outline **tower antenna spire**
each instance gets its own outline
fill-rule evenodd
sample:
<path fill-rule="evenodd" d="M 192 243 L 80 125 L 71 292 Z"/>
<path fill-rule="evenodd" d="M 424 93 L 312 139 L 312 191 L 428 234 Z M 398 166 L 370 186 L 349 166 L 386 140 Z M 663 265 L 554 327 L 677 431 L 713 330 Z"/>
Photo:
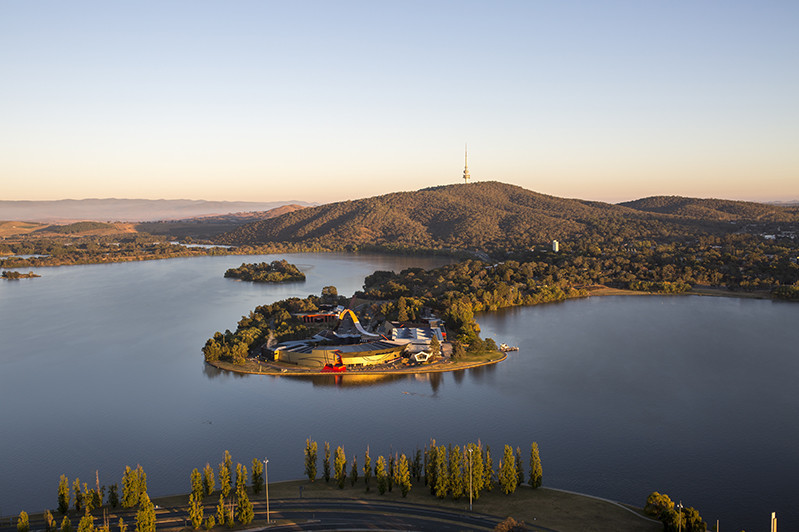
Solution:
<path fill-rule="evenodd" d="M 468 143 L 465 143 L 465 162 L 463 174 L 463 178 L 466 184 L 469 182 L 470 176 L 468 168 Z"/>

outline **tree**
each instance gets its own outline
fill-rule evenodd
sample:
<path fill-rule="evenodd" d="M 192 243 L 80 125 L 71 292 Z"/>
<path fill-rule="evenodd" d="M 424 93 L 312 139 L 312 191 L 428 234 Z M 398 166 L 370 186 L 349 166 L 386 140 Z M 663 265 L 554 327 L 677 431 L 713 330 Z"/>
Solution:
<path fill-rule="evenodd" d="M 245 525 L 249 524 L 254 519 L 254 511 L 253 506 L 249 499 L 245 489 L 244 489 L 237 493 L 237 502 L 236 517 L 240 524 Z"/>
<path fill-rule="evenodd" d="M 74 508 L 76 512 L 80 513 L 83 507 L 83 491 L 82 493 L 80 482 L 78 478 L 76 478 L 73 483 L 72 487 L 74 496 Z"/>
<path fill-rule="evenodd" d="M 350 472 L 350 478 L 351 486 L 354 487 L 357 482 L 358 478 L 358 473 L 357 456 L 354 455 Z"/>
<path fill-rule="evenodd" d="M 246 490 L 247 476 L 248 476 L 246 467 L 239 463 L 237 463 L 236 470 L 236 494 L 238 498 L 242 493 L 246 494 Z"/>
<path fill-rule="evenodd" d="M 126 532 L 128 527 L 128 526 L 124 521 L 122 517 L 120 517 L 118 523 L 119 532 Z"/>
<path fill-rule="evenodd" d="M 202 502 L 202 495 L 192 492 L 189 498 L 189 518 L 195 531 L 200 528 L 202 524 L 204 516 L 204 508 Z"/>
<path fill-rule="evenodd" d="M 73 528 L 72 530 L 71 522 L 68 517 L 66 514 L 62 520 L 60 530 L 62 532 L 72 532 Z"/>
<path fill-rule="evenodd" d="M 197 499 L 202 500 L 203 492 L 202 476 L 197 468 L 194 468 L 191 473 L 190 481 L 191 483 L 191 494 L 195 496 Z M 194 528 L 199 528 L 199 524 L 198 526 Z"/>
<path fill-rule="evenodd" d="M 51 511 L 47 509 L 44 513 L 45 525 L 46 532 L 54 532 L 56 528 L 56 523 Z"/>
<path fill-rule="evenodd" d="M 365 486 L 368 493 L 370 490 L 370 480 L 372 475 L 371 462 L 371 458 L 369 452 L 369 448 L 367 445 L 367 451 L 366 449 L 363 470 Z"/>
<path fill-rule="evenodd" d="M 375 474 L 380 495 L 383 495 L 387 490 L 388 485 L 386 467 L 386 462 L 384 457 L 380 455 L 377 460 L 375 471 Z"/>
<path fill-rule="evenodd" d="M 323 472 L 325 482 L 329 482 L 331 470 L 330 469 L 330 446 L 329 442 L 325 442 L 324 449 Z"/>
<path fill-rule="evenodd" d="M 146 492 L 143 493 L 139 502 L 139 509 L 136 518 L 136 532 L 155 532 L 156 528 L 156 519 L 154 506 Z"/>
<path fill-rule="evenodd" d="M 220 525 L 225 523 L 226 515 L 226 510 L 225 501 L 223 495 L 220 493 L 219 501 L 216 507 L 216 520 Z"/>
<path fill-rule="evenodd" d="M 335 479 L 340 489 L 343 489 L 346 479 L 346 467 L 347 463 L 345 454 L 343 448 L 339 445 L 336 450 L 334 462 L 334 469 Z"/>
<path fill-rule="evenodd" d="M 467 466 L 469 469 L 465 469 L 465 485 L 468 495 L 469 484 L 469 480 L 471 480 L 471 495 L 474 501 L 479 499 L 480 492 L 484 487 L 484 469 L 481 446 L 470 443 L 466 446 L 465 454 L 467 459 Z M 471 465 L 468 464 L 468 460 L 471 460 Z M 471 473 L 471 479 L 469 477 Z"/>
<path fill-rule="evenodd" d="M 449 477 L 447 455 L 447 450 L 446 446 L 442 445 L 436 449 L 436 457 L 435 461 L 436 469 L 435 495 L 439 498 L 445 498 L 449 489 Z"/>
<path fill-rule="evenodd" d="M 407 496 L 412 487 L 408 461 L 406 455 L 402 454 L 399 458 L 397 469 L 397 473 L 394 480 L 400 489 L 403 498 Z"/>
<path fill-rule="evenodd" d="M 395 471 L 396 463 L 396 459 L 394 455 L 389 454 L 388 463 L 387 477 L 388 485 L 388 491 L 391 492 L 393 488 Z"/>
<path fill-rule="evenodd" d="M 122 499 L 122 508 L 132 508 L 139 502 L 140 492 L 139 480 L 137 472 L 132 470 L 129 466 L 126 466 L 123 474 L 122 483 L 123 494 Z"/>
<path fill-rule="evenodd" d="M 433 357 L 439 356 L 441 352 L 441 345 L 437 337 L 434 335 L 429 345 L 429 351 Z"/>
<path fill-rule="evenodd" d="M 465 494 L 462 463 L 462 458 L 459 445 L 450 448 L 449 455 L 449 468 L 450 488 L 453 500 L 457 500 Z"/>
<path fill-rule="evenodd" d="M 136 473 L 137 483 L 139 492 L 136 501 L 138 503 L 140 498 L 147 493 L 147 480 L 146 475 L 141 465 L 137 465 Z"/>
<path fill-rule="evenodd" d="M 305 471 L 306 475 L 311 482 L 314 482 L 317 474 L 317 443 L 306 438 L 305 455 Z"/>
<path fill-rule="evenodd" d="M 453 350 L 451 358 L 455 360 L 461 360 L 466 355 L 466 351 L 463 345 L 460 341 L 456 341 L 453 345 Z"/>
<path fill-rule="evenodd" d="M 215 488 L 215 481 L 213 469 L 208 462 L 203 471 L 203 488 L 204 496 L 208 496 L 212 494 Z"/>
<path fill-rule="evenodd" d="M 109 495 L 108 499 L 109 505 L 113 508 L 117 508 L 120 502 L 118 492 L 118 487 L 116 483 L 110 485 L 109 490 Z"/>
<path fill-rule="evenodd" d="M 95 526 L 94 528 L 94 523 L 92 515 L 87 511 L 81 518 L 79 522 L 77 532 L 94 532 Z"/>
<path fill-rule="evenodd" d="M 403 322 L 409 321 L 409 318 L 407 306 L 407 302 L 405 297 L 400 297 L 398 301 L 398 318 L 397 316 L 398 321 Z"/>
<path fill-rule="evenodd" d="M 255 495 L 259 494 L 264 487 L 264 463 L 257 458 L 253 458 L 252 463 L 251 483 L 253 491 Z"/>
<path fill-rule="evenodd" d="M 525 477 L 523 469 L 523 464 L 521 452 L 520 447 L 516 447 L 515 464 L 517 476 L 517 486 L 524 485 Z"/>
<path fill-rule="evenodd" d="M 219 477 L 220 487 L 221 493 L 223 498 L 227 498 L 231 491 L 231 471 L 229 467 L 224 460 L 223 462 L 219 464 Z M 225 521 L 220 521 L 221 523 Z"/>
<path fill-rule="evenodd" d="M 215 527 L 216 523 L 215 517 L 213 515 L 209 515 L 211 516 L 208 516 L 205 522 L 205 529 L 208 531 L 212 530 Z"/>
<path fill-rule="evenodd" d="M 537 442 L 533 442 L 531 445 L 530 470 L 530 475 L 529 484 L 534 490 L 542 485 L 542 468 L 539 454 L 539 450 Z"/>
<path fill-rule="evenodd" d="M 68 480 L 66 476 L 62 474 L 60 477 L 58 489 L 58 510 L 62 515 L 67 513 L 69 509 L 70 501 L 70 497 L 69 484 Z"/>
<path fill-rule="evenodd" d="M 29 517 L 25 511 L 21 511 L 18 518 L 17 523 L 17 532 L 29 532 L 30 528 Z"/>
<path fill-rule="evenodd" d="M 411 465 L 411 474 L 415 479 L 418 483 L 421 479 L 422 471 L 422 452 L 418 447 L 415 452 L 414 459 Z"/>
<path fill-rule="evenodd" d="M 651 493 L 647 499 L 644 511 L 648 514 L 658 519 L 662 519 L 667 512 L 674 509 L 674 504 L 668 495 L 659 493 L 655 491 Z"/>
<path fill-rule="evenodd" d="M 512 448 L 508 445 L 505 445 L 503 457 L 500 461 L 499 468 L 499 483 L 502 490 L 506 495 L 514 492 L 517 486 L 518 478 L 515 465 L 515 459 Z"/>

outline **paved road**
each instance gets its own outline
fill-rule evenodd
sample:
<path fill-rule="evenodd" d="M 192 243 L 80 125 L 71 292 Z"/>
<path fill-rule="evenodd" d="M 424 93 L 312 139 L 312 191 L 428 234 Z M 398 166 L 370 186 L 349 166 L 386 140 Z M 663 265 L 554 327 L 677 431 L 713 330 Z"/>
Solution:
<path fill-rule="evenodd" d="M 432 531 L 450 532 L 463 531 L 491 531 L 501 521 L 497 517 L 484 514 L 454 511 L 426 505 L 365 500 L 329 499 L 287 499 L 270 501 L 270 514 L 271 526 L 267 527 L 265 501 L 254 502 L 256 512 L 255 520 L 247 527 L 251 530 L 305 531 L 328 530 Z M 188 523 L 188 514 L 185 508 L 158 508 L 157 513 L 157 529 L 180 528 Z M 125 522 L 129 525 L 129 530 L 135 530 L 135 512 L 124 515 Z M 16 527 L 6 522 L 0 524 L 0 532 L 16 532 Z M 31 531 L 43 529 L 43 523 L 31 522 Z M 216 505 L 208 505 L 205 509 L 205 515 L 213 515 Z M 528 529 L 546 532 L 554 532 L 550 529 L 528 525 Z M 115 531 L 119 516 L 110 517 L 111 528 Z M 71 517 L 73 529 L 77 527 L 79 517 Z M 96 527 L 101 524 L 102 518 L 95 518 Z M 56 521 L 60 525 L 61 517 L 57 516 Z M 287 521 L 293 524 L 278 525 Z"/>

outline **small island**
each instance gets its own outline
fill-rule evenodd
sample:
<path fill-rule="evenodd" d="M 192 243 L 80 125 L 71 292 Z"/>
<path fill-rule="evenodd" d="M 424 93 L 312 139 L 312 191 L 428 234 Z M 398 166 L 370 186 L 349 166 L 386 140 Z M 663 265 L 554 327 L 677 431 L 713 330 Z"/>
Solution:
<path fill-rule="evenodd" d="M 306 281 L 306 275 L 295 266 L 284 259 L 273 261 L 270 263 L 242 263 L 241 267 L 228 269 L 223 276 L 229 278 L 234 278 L 246 281 L 272 283 Z"/>
<path fill-rule="evenodd" d="M 27 278 L 36 278 L 41 276 L 32 272 L 25 274 L 15 271 L 3 271 L 0 275 L 3 279 L 12 280 Z"/>

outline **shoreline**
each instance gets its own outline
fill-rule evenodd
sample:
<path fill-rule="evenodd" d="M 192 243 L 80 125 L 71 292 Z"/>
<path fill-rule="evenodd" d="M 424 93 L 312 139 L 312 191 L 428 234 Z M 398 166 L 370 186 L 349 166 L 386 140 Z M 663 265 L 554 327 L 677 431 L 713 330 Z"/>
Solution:
<path fill-rule="evenodd" d="M 238 366 L 231 363 L 220 361 L 204 362 L 207 364 L 218 369 L 243 374 L 274 376 L 306 377 L 311 376 L 376 376 L 409 375 L 450 372 L 495 364 L 507 360 L 507 353 L 497 351 L 501 356 L 484 360 L 460 362 L 443 361 L 424 366 L 389 369 L 361 369 L 339 373 L 333 372 L 326 372 L 310 369 L 301 368 L 297 366 L 272 362 L 265 362 L 249 360 L 242 366 Z"/>

